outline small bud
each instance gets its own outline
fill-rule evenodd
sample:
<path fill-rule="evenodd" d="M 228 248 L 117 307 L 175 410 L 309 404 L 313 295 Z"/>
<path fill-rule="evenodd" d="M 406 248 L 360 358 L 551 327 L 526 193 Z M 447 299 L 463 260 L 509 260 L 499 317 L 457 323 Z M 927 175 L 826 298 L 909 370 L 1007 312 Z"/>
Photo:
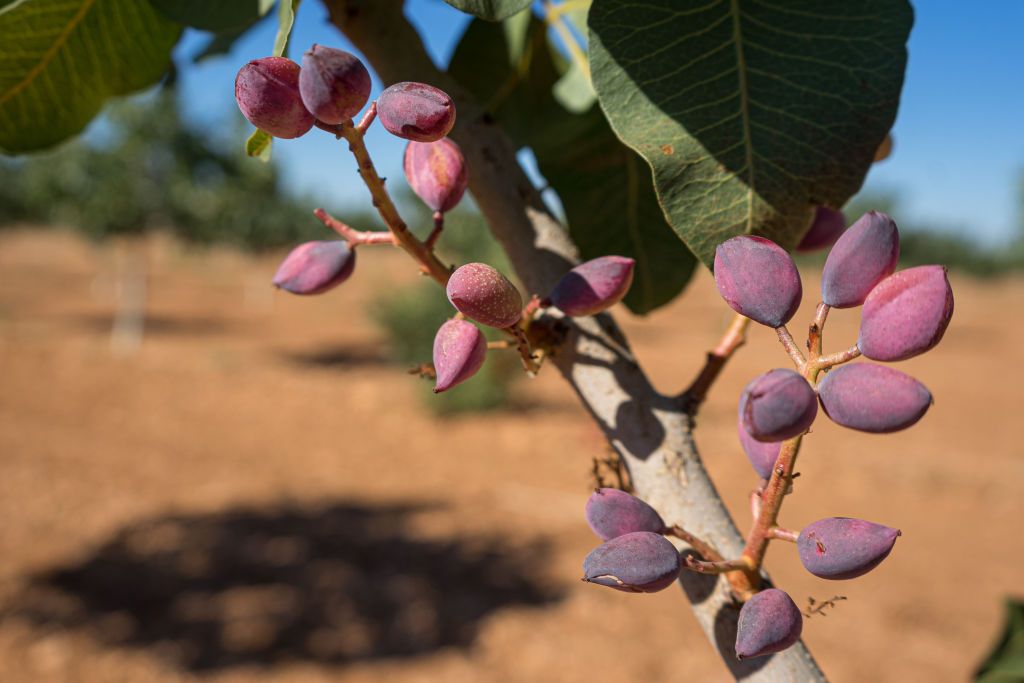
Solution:
<path fill-rule="evenodd" d="M 483 365 L 487 351 L 487 341 L 477 326 L 465 320 L 452 319 L 447 321 L 439 328 L 433 343 L 433 359 L 436 375 L 435 393 L 443 392 L 471 378 Z"/>
<path fill-rule="evenodd" d="M 368 100 L 371 89 L 371 76 L 359 59 L 346 51 L 314 44 L 303 56 L 301 73 L 299 77 L 299 88 L 303 104 L 316 118 L 325 123 L 336 125 L 350 120 L 361 110 Z"/>
<path fill-rule="evenodd" d="M 239 107 L 246 119 L 258 128 L 276 137 L 288 139 L 297 138 L 308 132 L 314 124 L 314 116 L 304 107 L 299 90 L 300 66 L 285 57 L 268 57 L 251 61 L 239 70 L 235 84 L 235 96 Z"/>
<path fill-rule="evenodd" d="M 522 314 L 522 298 L 513 284 L 493 267 L 480 263 L 471 263 L 462 266 L 452 273 L 446 288 L 448 298 L 454 307 L 466 316 L 480 323 L 497 328 L 507 328 L 518 322 Z"/>
<path fill-rule="evenodd" d="M 799 640 L 802 630 L 803 619 L 799 609 L 787 593 L 778 589 L 770 588 L 759 592 L 746 601 L 740 611 L 738 620 L 735 650 L 739 660 L 780 652 L 788 648 Z"/>
<path fill-rule="evenodd" d="M 602 585 L 626 592 L 647 593 L 660 591 L 672 584 L 678 577 L 681 567 L 680 556 L 675 547 L 660 534 L 642 531 L 622 535 L 608 541 L 592 551 L 584 561 L 584 581 Z"/>
<path fill-rule="evenodd" d="M 644 531 L 660 534 L 664 531 L 665 525 L 659 514 L 647 503 L 621 490 L 609 488 L 601 488 L 594 492 L 587 501 L 585 508 L 585 516 L 590 527 L 601 539 L 606 541 L 631 532 Z"/>
<path fill-rule="evenodd" d="M 313 241 L 300 244 L 289 253 L 279 267 L 273 279 L 274 286 L 292 293 L 302 295 L 320 294 L 344 282 L 352 274 L 355 264 L 356 254 L 345 240 Z"/>
<path fill-rule="evenodd" d="M 422 142 L 410 141 L 406 148 L 404 158 L 404 172 L 409 185 L 432 211 L 447 212 L 454 208 L 460 201 L 467 187 L 467 172 L 464 156 L 456 143 L 448 138 L 443 138 L 434 142 Z"/>
<path fill-rule="evenodd" d="M 776 459 L 781 449 L 781 442 L 765 442 L 754 439 L 744 427 L 741 416 L 738 422 L 738 432 L 741 445 L 748 459 L 758 475 L 763 479 L 770 479 Z"/>
<path fill-rule="evenodd" d="M 569 316 L 578 317 L 596 314 L 607 309 L 622 300 L 630 288 L 633 279 L 635 259 L 619 256 L 604 256 L 583 263 L 573 268 L 560 279 L 549 296 L 552 304 Z"/>
<path fill-rule="evenodd" d="M 733 310 L 761 324 L 776 328 L 788 322 L 796 312 L 802 296 L 802 286 L 796 266 L 788 253 L 772 241 L 761 237 L 741 235 L 721 243 L 716 250 L 714 265 L 714 277 L 718 291 Z"/>
<path fill-rule="evenodd" d="M 870 210 L 846 230 L 833 247 L 828 256 L 822 272 L 822 299 L 825 304 L 837 308 L 849 308 L 861 305 L 875 286 L 894 271 L 899 257 L 899 234 L 895 223 L 888 215 Z"/>
<path fill-rule="evenodd" d="M 841 517 L 832 517 L 816 521 L 803 529 L 798 537 L 797 546 L 801 562 L 810 573 L 824 579 L 840 580 L 856 578 L 868 572 L 880 564 L 890 553 L 901 531 L 896 529 L 863 520 Z"/>
<path fill-rule="evenodd" d="M 882 281 L 870 293 L 864 303 L 858 345 L 865 357 L 880 361 L 899 361 L 918 355 L 934 347 L 941 339 L 950 321 L 954 306 L 953 295 L 944 266 L 920 266 L 895 273 Z"/>
<path fill-rule="evenodd" d="M 932 402 L 932 397 L 927 388 L 915 379 L 892 368 L 869 363 L 857 363 L 832 369 L 819 383 L 818 392 L 823 411 L 836 423 L 852 429 L 874 433 L 887 433 L 901 430 L 914 424 L 925 414 Z"/>
<path fill-rule="evenodd" d="M 817 411 L 817 399 L 813 389 L 804 377 L 790 369 L 774 369 L 760 375 L 746 386 L 740 400 L 739 414 L 742 427 L 755 440 L 767 442 L 778 442 L 794 437 L 808 430 L 815 418 Z"/>
<path fill-rule="evenodd" d="M 815 217 L 810 228 L 797 247 L 796 251 L 803 253 L 817 251 L 831 246 L 839 239 L 846 227 L 845 217 L 842 212 L 823 206 L 817 206 Z"/>
<path fill-rule="evenodd" d="M 402 82 L 392 85 L 383 91 L 377 101 L 378 117 L 385 129 L 394 135 L 405 139 L 423 142 L 433 142 L 446 136 L 455 123 L 455 107 L 450 97 L 444 92 L 436 88 L 425 84 L 412 82 Z"/>

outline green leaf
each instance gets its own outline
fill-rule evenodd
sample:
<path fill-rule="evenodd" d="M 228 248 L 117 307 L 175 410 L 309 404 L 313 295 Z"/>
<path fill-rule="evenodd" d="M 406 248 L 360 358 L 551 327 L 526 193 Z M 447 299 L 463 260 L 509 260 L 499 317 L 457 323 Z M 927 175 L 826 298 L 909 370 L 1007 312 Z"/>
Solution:
<path fill-rule="evenodd" d="M 545 24 L 531 17 L 530 30 L 521 45 L 510 41 L 509 36 L 519 34 L 479 20 L 472 22 L 455 50 L 449 72 L 480 101 L 486 103 L 489 112 L 518 145 L 532 147 L 541 171 L 562 202 L 573 239 L 586 259 L 611 254 L 633 257 L 637 262 L 636 277 L 625 302 L 634 313 L 646 313 L 671 300 L 684 288 L 693 271 L 696 259 L 668 226 L 654 194 L 650 172 L 643 160 L 617 139 L 597 106 L 577 116 L 560 105 L 551 92 L 568 66 L 551 53 Z"/>
<path fill-rule="evenodd" d="M 154 7 L 167 18 L 184 25 L 206 31 L 221 32 L 248 26 L 266 14 L 273 5 L 274 0 L 150 0 Z"/>
<path fill-rule="evenodd" d="M 1024 602 L 1008 599 L 1005 604 L 1005 624 L 998 642 L 975 673 L 975 680 L 981 683 L 998 683 L 1024 680 Z"/>
<path fill-rule="evenodd" d="M 245 146 L 246 154 L 251 157 L 255 157 L 264 162 L 269 162 L 271 155 L 271 151 L 273 139 L 272 135 L 260 129 L 256 129 L 247 140 Z"/>
<path fill-rule="evenodd" d="M 501 21 L 523 10 L 531 5 L 532 0 L 445 0 L 449 5 L 486 21 Z"/>
<path fill-rule="evenodd" d="M 559 195 L 567 217 L 571 236 L 585 259 L 611 254 L 626 256 L 636 259 L 634 282 L 624 301 L 633 313 L 646 314 L 669 302 L 685 288 L 696 266 L 696 259 L 667 224 L 654 192 L 650 169 L 644 160 L 617 139 L 599 108 L 595 105 L 587 113 L 566 119 L 567 123 L 549 137 L 560 139 L 556 146 L 539 142 L 533 148 L 542 174 Z"/>
<path fill-rule="evenodd" d="M 594 0 L 589 17 L 592 78 L 600 102 L 616 133 L 651 164 L 660 203 L 674 229 L 709 267 L 717 244 L 737 234 L 757 233 L 792 249 L 809 226 L 812 205 L 842 206 L 860 187 L 876 150 L 894 122 L 902 84 L 913 12 L 906 0 L 793 0 L 771 3 L 761 0 L 649 0 L 640 3 L 618 0 Z"/>
<path fill-rule="evenodd" d="M 21 153 L 50 147 L 81 131 L 98 112 L 107 98 L 139 90 L 155 83 L 166 73 L 170 64 L 170 53 L 181 32 L 181 27 L 160 15 L 147 3 L 136 0 L 21 0 L 0 8 L 0 116 L 0 148 L 9 153 Z"/>
<path fill-rule="evenodd" d="M 277 56 L 286 56 L 291 31 L 294 21 L 295 14 L 301 1 L 302 0 L 280 0 L 278 13 L 279 23 L 279 28 L 275 38 L 273 55 Z"/>

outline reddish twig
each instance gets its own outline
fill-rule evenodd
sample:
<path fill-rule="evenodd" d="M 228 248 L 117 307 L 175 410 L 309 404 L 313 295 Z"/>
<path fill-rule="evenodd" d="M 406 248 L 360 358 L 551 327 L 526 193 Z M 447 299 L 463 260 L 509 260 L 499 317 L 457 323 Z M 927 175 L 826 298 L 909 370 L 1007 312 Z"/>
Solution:
<path fill-rule="evenodd" d="M 327 213 L 323 208 L 314 209 L 314 215 L 328 227 L 335 231 L 354 247 L 365 244 L 384 244 L 397 245 L 393 232 L 388 231 L 362 231 L 356 230 Z"/>
<path fill-rule="evenodd" d="M 746 334 L 750 319 L 744 316 L 737 314 L 716 347 L 708 353 L 704 365 L 698 375 L 679 397 L 681 403 L 685 412 L 694 416 L 705 399 L 709 390 L 734 352 L 746 342 Z"/>
<path fill-rule="evenodd" d="M 433 229 L 426 239 L 425 244 L 429 249 L 433 250 L 443 230 L 444 222 L 444 214 L 438 211 L 433 214 Z"/>
<path fill-rule="evenodd" d="M 779 340 L 791 358 L 798 370 L 802 371 L 808 361 L 800 350 L 792 336 L 784 324 L 776 329 Z"/>

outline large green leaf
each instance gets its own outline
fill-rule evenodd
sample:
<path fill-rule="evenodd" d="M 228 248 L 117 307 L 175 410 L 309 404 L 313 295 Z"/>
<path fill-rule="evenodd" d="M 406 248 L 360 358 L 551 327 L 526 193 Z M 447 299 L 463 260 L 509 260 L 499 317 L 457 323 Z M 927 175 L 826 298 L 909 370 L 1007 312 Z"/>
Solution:
<path fill-rule="evenodd" d="M 907 0 L 787 0 L 781 3 L 764 0 L 594 0 L 589 18 L 592 77 L 600 102 L 617 134 L 651 164 L 660 202 L 673 228 L 705 263 L 711 265 L 716 244 L 740 233 L 758 233 L 792 249 L 809 226 L 812 204 L 840 206 L 859 189 L 876 150 L 894 122 L 906 60 L 906 41 L 914 18 Z"/>
<path fill-rule="evenodd" d="M 170 63 L 170 53 L 180 34 L 181 27 L 160 15 L 146 2 L 138 0 L 20 0 L 0 9 L 0 113 L 0 149 L 10 153 L 20 153 L 49 147 L 81 131 L 100 109 L 108 97 L 130 93 L 155 83 L 166 73 Z"/>
<path fill-rule="evenodd" d="M 149 0 L 167 18 L 182 24 L 206 31 L 221 32 L 248 26 L 266 14 L 274 4 L 274 0 Z"/>
<path fill-rule="evenodd" d="M 450 5 L 464 12 L 472 14 L 481 19 L 489 21 L 501 21 L 531 6 L 532 0 L 444 0 Z"/>
<path fill-rule="evenodd" d="M 635 313 L 645 314 L 669 302 L 684 289 L 692 275 L 697 262 L 692 254 L 666 223 L 654 192 L 650 169 L 644 160 L 616 138 L 599 107 L 595 105 L 585 114 L 566 118 L 566 123 L 550 136 L 547 143 L 537 142 L 533 147 L 541 172 L 558 194 L 567 216 L 571 235 L 586 259 L 609 254 L 628 256 L 636 260 L 635 279 L 624 303 Z M 557 145 L 551 146 L 551 138 L 558 138 Z"/>
<path fill-rule="evenodd" d="M 684 288 L 694 269 L 695 258 L 667 225 L 654 193 L 650 170 L 641 158 L 617 139 L 597 105 L 578 115 L 566 110 L 551 92 L 569 66 L 550 50 L 545 25 L 523 13 L 500 25 L 475 20 L 465 33 L 452 58 L 450 72 L 482 102 L 518 145 L 532 147 L 541 171 L 562 202 L 572 236 L 585 259 L 613 253 L 631 257 L 637 260 L 636 278 L 625 302 L 632 311 L 644 314 L 671 300 Z M 530 20 L 528 32 L 517 30 L 511 25 L 525 16 Z"/>

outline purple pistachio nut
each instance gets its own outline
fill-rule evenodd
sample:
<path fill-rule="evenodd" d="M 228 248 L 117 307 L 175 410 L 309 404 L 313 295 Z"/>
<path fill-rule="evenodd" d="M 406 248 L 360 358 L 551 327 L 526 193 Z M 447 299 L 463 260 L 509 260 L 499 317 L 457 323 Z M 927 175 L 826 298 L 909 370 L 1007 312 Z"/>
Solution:
<path fill-rule="evenodd" d="M 485 337 L 475 325 L 465 320 L 452 319 L 447 321 L 441 326 L 436 334 L 433 345 L 433 359 L 436 375 L 435 393 L 443 392 L 471 378 L 482 366 L 486 357 L 487 345 Z"/>
<path fill-rule="evenodd" d="M 235 95 L 237 103 L 245 118 L 258 128 L 276 137 L 288 139 L 300 137 L 309 131 L 314 123 L 314 117 L 303 104 L 299 89 L 300 66 L 285 57 L 267 57 L 248 62 L 237 74 L 235 85 Z"/>
<path fill-rule="evenodd" d="M 825 304 L 837 308 L 850 308 L 862 304 L 875 286 L 894 271 L 899 257 L 899 236 L 897 226 L 888 215 L 873 210 L 865 214 L 844 232 L 830 251 L 822 272 L 822 299 Z"/>
<path fill-rule="evenodd" d="M 841 517 L 832 517 L 816 521 L 804 528 L 798 537 L 797 546 L 801 562 L 810 573 L 821 578 L 837 580 L 856 578 L 870 571 L 881 563 L 890 553 L 901 531 L 897 529 L 863 520 Z"/>
<path fill-rule="evenodd" d="M 660 591 L 672 584 L 678 577 L 681 567 L 680 556 L 675 547 L 660 534 L 644 531 L 638 531 L 621 535 L 606 542 L 591 552 L 584 561 L 584 581 L 602 585 L 626 592 L 645 593 Z"/>
<path fill-rule="evenodd" d="M 574 317 L 593 315 L 609 308 L 623 299 L 632 284 L 635 263 L 635 259 L 619 256 L 603 256 L 583 263 L 573 268 L 560 279 L 549 296 L 552 304 L 568 315 Z"/>
<path fill-rule="evenodd" d="M 301 72 L 299 78 L 299 91 L 306 109 L 322 122 L 336 125 L 351 120 L 363 107 L 369 98 L 371 87 L 370 73 L 359 59 L 346 51 L 314 44 L 303 56 Z"/>
<path fill-rule="evenodd" d="M 462 266 L 452 273 L 447 285 L 447 296 L 454 307 L 469 318 L 486 325 L 497 328 L 508 328 L 520 320 L 523 306 L 521 296 L 513 284 L 493 267 L 482 263 L 471 263 Z"/>
<path fill-rule="evenodd" d="M 761 237 L 742 235 L 726 240 L 717 247 L 714 262 L 714 277 L 718 291 L 733 310 L 761 324 L 776 328 L 788 322 L 796 312 L 802 296 L 802 285 L 796 266 L 788 253 L 772 241 Z"/>
<path fill-rule="evenodd" d="M 818 393 L 823 410 L 836 423 L 855 430 L 874 433 L 887 433 L 901 430 L 913 425 L 925 414 L 932 402 L 932 397 L 927 388 L 915 379 L 892 368 L 868 363 L 857 363 L 832 369 L 818 384 Z"/>
<path fill-rule="evenodd" d="M 355 265 L 356 255 L 347 242 L 342 240 L 332 241 L 313 241 L 300 244 L 289 253 L 279 267 L 273 279 L 274 286 L 294 294 L 305 295 L 319 294 L 327 291 L 347 280 L 352 273 Z"/>
<path fill-rule="evenodd" d="M 895 273 L 880 282 L 870 293 L 864 303 L 858 345 L 865 357 L 880 361 L 897 361 L 907 359 L 930 350 L 941 340 L 953 314 L 954 304 L 953 293 L 943 266 L 932 265 L 912 268 Z"/>
<path fill-rule="evenodd" d="M 404 156 L 404 171 L 408 184 L 432 211 L 444 213 L 454 208 L 460 201 L 467 187 L 467 172 L 465 160 L 459 146 L 447 137 L 433 142 L 423 142 L 409 141 Z"/>
<path fill-rule="evenodd" d="M 815 419 L 817 411 L 817 399 L 813 389 L 804 377 L 790 369 L 773 369 L 757 377 L 746 386 L 740 400 L 739 414 L 742 427 L 754 440 L 766 442 L 780 442 L 806 432 Z"/>
<path fill-rule="evenodd" d="M 377 114 L 384 128 L 394 135 L 406 139 L 421 142 L 432 142 L 445 137 L 454 125 L 456 113 L 453 101 L 448 94 L 439 89 L 422 83 L 410 82 L 402 82 L 392 85 L 383 91 L 377 101 Z"/>
<path fill-rule="evenodd" d="M 647 503 L 621 490 L 609 488 L 600 488 L 591 495 L 585 506 L 585 516 L 590 527 L 601 539 L 606 541 L 631 532 L 644 531 L 661 534 L 666 527 L 659 514 Z"/>
<path fill-rule="evenodd" d="M 770 588 L 761 591 L 750 598 L 743 606 L 739 615 L 735 649 L 738 660 L 766 655 L 783 651 L 795 643 L 801 636 L 803 618 L 799 609 L 787 593 L 778 589 Z"/>

